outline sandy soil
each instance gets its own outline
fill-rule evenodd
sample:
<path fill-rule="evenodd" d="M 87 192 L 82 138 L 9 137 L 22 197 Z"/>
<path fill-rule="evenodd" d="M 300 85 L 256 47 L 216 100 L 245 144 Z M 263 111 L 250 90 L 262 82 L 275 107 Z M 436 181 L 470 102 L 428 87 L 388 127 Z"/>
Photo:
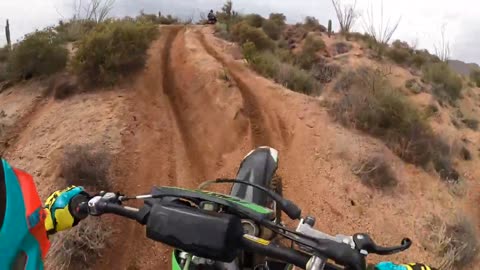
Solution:
<path fill-rule="evenodd" d="M 479 213 L 473 202 L 478 201 L 479 187 L 475 181 L 480 175 L 475 161 L 458 165 L 470 188 L 464 198 L 459 199 L 451 195 L 435 174 L 404 163 L 388 150 L 382 142 L 356 131 L 343 128 L 331 120 L 326 109 L 318 99 L 290 91 L 252 72 L 244 62 L 238 59 L 236 47 L 213 36 L 211 27 L 164 26 L 160 30 L 160 38 L 150 47 L 147 68 L 123 89 L 79 95 L 65 101 L 44 100 L 35 107 L 35 98 L 7 97 L 24 102 L 21 115 L 14 122 L 24 130 L 6 150 L 6 156 L 14 165 L 36 174 L 42 196 L 51 188 L 58 174 L 58 163 L 63 147 L 69 144 L 100 142 L 108 147 L 115 155 L 112 176 L 114 188 L 132 194 L 147 192 L 154 185 L 175 185 L 192 188 L 207 179 L 234 176 L 241 159 L 252 148 L 263 145 L 273 146 L 280 151 L 280 173 L 284 183 L 284 194 L 303 208 L 304 212 L 317 217 L 317 227 L 331 234 L 367 232 L 380 244 L 396 245 L 404 237 L 409 237 L 415 242 L 409 251 L 387 258 L 399 262 L 419 261 L 436 262 L 437 258 L 421 243 L 426 232 L 423 226 L 424 218 L 432 214 L 446 216 L 461 208 L 478 223 Z M 97 269 L 168 269 L 169 259 L 168 248 L 145 238 L 144 228 L 132 222 L 114 218 L 116 232 L 109 249 L 97 265 Z M 362 185 L 350 169 L 358 160 L 378 152 L 391 162 L 400 181 L 398 189 L 392 195 L 375 192 Z M 477 134 L 462 130 L 456 137 L 466 136 L 472 141 L 472 151 L 480 138 Z M 380 261 L 381 257 L 369 256 L 371 262 Z M 393 70 L 401 76 L 408 76 L 401 70 Z M 7 116 L 16 108 L 6 108 Z M 422 103 L 429 96 L 418 98 Z M 229 187 L 222 187 L 218 190 L 227 191 Z"/>

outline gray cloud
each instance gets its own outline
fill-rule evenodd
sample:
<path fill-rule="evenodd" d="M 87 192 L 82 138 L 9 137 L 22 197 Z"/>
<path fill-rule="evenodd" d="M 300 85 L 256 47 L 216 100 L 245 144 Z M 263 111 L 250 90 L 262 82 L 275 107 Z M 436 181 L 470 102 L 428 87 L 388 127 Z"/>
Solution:
<path fill-rule="evenodd" d="M 452 57 L 465 61 L 480 62 L 480 56 L 476 49 L 480 46 L 480 18 L 477 12 L 480 6 L 475 0 L 413 0 L 395 1 L 385 0 L 384 5 L 386 17 L 393 18 L 403 17 L 401 23 L 394 37 L 409 42 L 417 40 L 419 47 L 428 49 L 432 51 L 434 43 L 438 41 L 442 24 L 447 23 L 447 33 L 452 46 Z M 13 39 L 17 40 L 27 33 L 46 26 L 55 24 L 59 19 L 72 17 L 73 12 L 73 0 L 0 0 L 0 44 L 4 43 L 3 30 L 5 18 L 10 18 Z M 334 27 L 337 27 L 334 10 L 329 0 L 256 0 L 234 0 L 234 8 L 242 13 L 257 13 L 267 17 L 270 12 L 280 12 L 286 14 L 289 22 L 301 21 L 306 16 L 315 16 L 323 25 L 331 18 L 334 22 Z M 223 4 L 224 0 L 124 0 L 117 0 L 112 12 L 113 16 L 136 16 L 140 10 L 152 13 L 160 11 L 165 14 L 171 13 L 183 18 L 198 18 L 201 12 L 206 13 L 210 9 L 219 10 Z M 357 0 L 357 6 L 360 14 L 365 14 L 366 9 L 373 6 L 377 8 L 375 14 L 379 14 L 380 0 Z M 355 29 L 362 31 L 362 24 L 360 19 Z"/>

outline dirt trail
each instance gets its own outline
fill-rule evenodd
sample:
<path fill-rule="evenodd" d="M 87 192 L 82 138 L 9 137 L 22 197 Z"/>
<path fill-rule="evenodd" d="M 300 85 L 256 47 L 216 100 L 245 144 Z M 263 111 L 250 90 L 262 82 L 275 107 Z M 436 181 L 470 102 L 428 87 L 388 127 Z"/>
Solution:
<path fill-rule="evenodd" d="M 325 109 L 317 99 L 292 92 L 254 73 L 245 65 L 222 51 L 216 39 L 203 27 L 164 26 L 160 28 L 160 37 L 150 48 L 146 71 L 138 77 L 128 99 L 129 109 L 122 120 L 129 124 L 123 134 L 123 151 L 115 163 L 116 188 L 134 194 L 146 192 L 154 185 L 175 185 L 190 188 L 196 187 L 201 181 L 218 177 L 233 177 L 244 154 L 256 146 L 269 145 L 280 150 L 280 174 L 283 178 L 285 195 L 300 205 L 304 211 L 318 217 L 317 227 L 331 234 L 344 233 L 369 232 L 380 243 L 395 244 L 404 236 L 410 236 L 415 242 L 410 252 L 387 258 L 391 260 L 409 261 L 413 258 L 420 261 L 432 261 L 431 254 L 426 252 L 420 241 L 423 226 L 412 219 L 399 218 L 407 213 L 411 216 L 424 216 L 432 212 L 442 213 L 443 209 L 437 207 L 430 196 L 435 196 L 453 207 L 453 199 L 437 180 L 423 171 L 405 164 L 394 155 L 379 141 L 345 129 L 332 122 Z M 106 255 L 99 266 L 107 265 L 113 269 L 168 269 L 170 260 L 167 247 L 144 238 L 144 228 L 137 224 L 115 219 L 119 227 L 112 253 Z M 398 194 L 387 196 L 375 193 L 361 184 L 351 171 L 352 163 L 373 152 L 381 152 L 390 160 L 402 180 Z M 228 191 L 228 187 L 218 187 L 222 191 Z M 386 229 L 396 227 L 395 231 Z"/>

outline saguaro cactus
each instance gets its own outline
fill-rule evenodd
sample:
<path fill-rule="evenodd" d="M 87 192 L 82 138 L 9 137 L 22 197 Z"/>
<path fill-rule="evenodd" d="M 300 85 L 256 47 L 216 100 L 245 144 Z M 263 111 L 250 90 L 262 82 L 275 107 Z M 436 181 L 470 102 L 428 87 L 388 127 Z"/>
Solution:
<path fill-rule="evenodd" d="M 328 31 L 327 29 L 328 33 L 328 37 L 330 37 L 332 33 L 332 22 L 330 19 L 328 22 Z"/>
<path fill-rule="evenodd" d="M 7 43 L 7 45 L 10 49 L 11 45 L 10 32 L 9 22 L 8 18 L 6 21 L 5 32 Z"/>

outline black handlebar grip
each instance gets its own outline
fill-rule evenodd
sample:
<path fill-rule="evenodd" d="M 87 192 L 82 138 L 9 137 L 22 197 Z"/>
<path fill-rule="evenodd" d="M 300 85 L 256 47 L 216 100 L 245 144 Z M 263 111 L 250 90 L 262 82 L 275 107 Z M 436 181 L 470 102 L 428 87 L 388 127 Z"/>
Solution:
<path fill-rule="evenodd" d="M 315 241 L 316 244 L 314 248 L 321 256 L 325 256 L 331 259 L 336 262 L 336 263 L 347 267 L 347 269 L 356 270 L 366 270 L 366 260 L 364 255 L 360 253 L 356 250 L 351 248 L 350 245 L 345 244 L 326 239 L 320 239 Z"/>
<path fill-rule="evenodd" d="M 289 200 L 285 199 L 282 199 L 280 203 L 281 204 L 281 208 L 292 220 L 300 219 L 301 215 L 301 210 L 299 207 Z"/>
<path fill-rule="evenodd" d="M 69 204 L 69 210 L 75 220 L 79 221 L 85 219 L 88 215 L 88 205 L 89 197 L 85 194 L 81 193 L 72 198 Z"/>
<path fill-rule="evenodd" d="M 251 240 L 245 239 L 247 238 L 242 238 L 242 245 L 245 250 L 251 251 L 274 259 L 278 259 L 289 263 L 297 266 L 303 269 L 306 269 L 306 266 L 310 258 L 307 254 L 302 253 L 293 249 L 280 247 L 270 243 L 266 244 L 268 245 L 258 243 Z"/>

